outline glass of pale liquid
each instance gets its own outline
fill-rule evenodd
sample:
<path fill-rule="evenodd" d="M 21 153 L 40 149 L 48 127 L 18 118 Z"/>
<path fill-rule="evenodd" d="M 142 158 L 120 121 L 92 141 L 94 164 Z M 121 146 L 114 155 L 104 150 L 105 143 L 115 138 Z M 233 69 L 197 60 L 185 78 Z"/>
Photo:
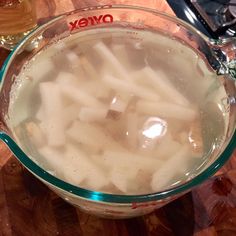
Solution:
<path fill-rule="evenodd" d="M 1 24 L 0 31 L 0 45 L 5 48 L 12 50 L 19 41 L 33 29 L 36 25 L 37 21 L 36 15 L 35 0 L 4 0 L 0 2 L 0 26 Z"/>

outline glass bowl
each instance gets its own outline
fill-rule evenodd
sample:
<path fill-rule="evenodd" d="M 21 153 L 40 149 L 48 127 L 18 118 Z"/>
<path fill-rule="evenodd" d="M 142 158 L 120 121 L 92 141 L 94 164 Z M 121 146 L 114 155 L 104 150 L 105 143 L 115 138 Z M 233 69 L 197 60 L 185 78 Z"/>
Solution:
<path fill-rule="evenodd" d="M 138 216 L 149 213 L 182 195 L 201 183 L 212 175 L 223 166 L 225 162 L 229 159 L 235 148 L 236 144 L 235 123 L 236 125 L 236 108 L 235 101 L 236 97 L 235 78 L 235 63 L 234 52 L 235 44 L 234 40 L 220 41 L 214 41 L 206 37 L 191 26 L 178 19 L 154 10 L 139 7 L 116 5 L 111 5 L 107 6 L 91 7 L 64 14 L 51 20 L 47 23 L 37 28 L 20 42 L 7 59 L 0 73 L 1 82 L 0 87 L 0 137 L 13 153 L 18 160 L 34 175 L 65 200 L 84 211 L 98 216 L 110 218 L 126 218 Z M 217 98 L 222 106 L 228 118 L 228 122 L 225 137 L 218 149 L 215 157 L 209 159 L 207 165 L 199 171 L 199 173 L 188 181 L 174 187 L 158 192 L 140 195 L 117 195 L 93 191 L 75 186 L 60 179 L 45 170 L 33 160 L 32 155 L 29 150 L 20 147 L 19 141 L 15 136 L 11 125 L 9 111 L 11 103 L 11 93 L 13 85 L 17 82 L 18 76 L 21 71 L 30 60 L 36 55 L 49 46 L 60 42 L 69 37 L 85 32 L 89 32 L 90 29 L 100 29 L 104 28 L 108 29 L 119 26 L 126 30 L 134 41 L 140 42 L 141 37 L 131 33 L 135 31 L 143 32 L 148 31 L 157 32 L 179 41 L 198 53 L 205 62 L 206 66 L 211 70 L 222 83 L 222 87 L 225 91 L 226 96 Z M 183 65 L 182 71 L 187 70 Z"/>

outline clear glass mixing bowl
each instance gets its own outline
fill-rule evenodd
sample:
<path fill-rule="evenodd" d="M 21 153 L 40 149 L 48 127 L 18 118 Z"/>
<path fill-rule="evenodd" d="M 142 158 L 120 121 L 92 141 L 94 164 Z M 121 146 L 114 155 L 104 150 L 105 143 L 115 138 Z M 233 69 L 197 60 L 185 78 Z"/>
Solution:
<path fill-rule="evenodd" d="M 0 87 L 0 137 L 24 166 L 51 189 L 64 199 L 70 203 L 89 213 L 104 217 L 117 218 L 125 218 L 137 216 L 149 213 L 175 199 L 185 193 L 211 176 L 229 159 L 235 148 L 236 144 L 236 135 L 235 131 L 236 117 L 236 90 L 234 80 L 236 76 L 235 50 L 236 44 L 235 39 L 216 41 L 207 38 L 191 26 L 178 19 L 153 10 L 134 6 L 109 5 L 109 6 L 92 7 L 71 12 L 62 15 L 37 28 L 33 32 L 23 39 L 7 59 L 0 73 L 1 82 Z M 207 167 L 202 170 L 196 177 L 178 186 L 159 192 L 142 195 L 116 195 L 92 191 L 75 186 L 55 177 L 43 169 L 29 157 L 33 154 L 21 149 L 14 136 L 8 121 L 8 113 L 11 89 L 17 78 L 17 76 L 28 61 L 46 47 L 72 35 L 94 28 L 108 28 L 118 26 L 128 30 L 150 30 L 154 32 L 160 32 L 187 45 L 197 52 L 204 60 L 207 65 L 223 81 L 222 85 L 227 93 L 227 97 L 219 98 L 229 118 L 228 128 L 224 142 L 221 146 L 216 158 L 210 158 Z M 139 40 L 138 35 L 134 40 Z"/>

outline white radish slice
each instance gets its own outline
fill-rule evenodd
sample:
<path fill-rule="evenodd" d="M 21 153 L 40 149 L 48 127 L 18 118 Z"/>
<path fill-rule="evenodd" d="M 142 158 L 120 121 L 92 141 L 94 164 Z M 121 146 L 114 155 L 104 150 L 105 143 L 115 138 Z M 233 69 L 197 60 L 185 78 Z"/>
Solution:
<path fill-rule="evenodd" d="M 134 179 L 137 174 L 138 170 L 137 169 L 127 168 L 119 168 L 116 167 L 112 168 L 110 176 L 111 180 L 111 184 L 112 182 L 118 189 L 124 193 L 126 193 L 128 192 L 128 188 L 132 179 Z"/>
<path fill-rule="evenodd" d="M 169 159 L 172 156 L 180 150 L 182 145 L 178 142 L 174 141 L 172 137 L 167 133 L 156 146 L 155 149 L 155 154 L 158 159 L 165 160 Z M 186 142 L 185 143 L 186 145 Z"/>
<path fill-rule="evenodd" d="M 91 95 L 80 89 L 75 87 L 71 84 L 65 84 L 62 86 L 61 84 L 60 88 L 63 94 L 74 101 L 75 102 L 80 104 L 84 106 L 92 107 L 97 108 L 105 108 L 105 105 L 97 99 L 95 98 Z"/>
<path fill-rule="evenodd" d="M 59 87 L 55 83 L 51 82 L 43 82 L 39 84 L 40 93 L 41 97 L 42 108 L 44 112 L 45 116 L 45 118 L 43 122 L 43 125 L 45 128 L 48 144 L 51 146 L 60 146 L 64 144 L 65 144 L 65 135 L 63 123 L 62 112 L 63 109 L 61 95 Z"/>
<path fill-rule="evenodd" d="M 83 55 L 81 56 L 80 57 L 80 63 L 82 67 L 88 76 L 92 79 L 97 78 L 98 74 L 98 73 L 95 69 L 91 62 Z"/>
<path fill-rule="evenodd" d="M 192 122 L 191 121 L 189 134 L 188 136 L 188 140 L 191 146 L 192 150 L 193 153 L 199 158 L 201 158 L 203 156 L 204 150 L 203 140 L 202 133 L 202 129 L 201 124 L 199 119 L 197 119 Z"/>
<path fill-rule="evenodd" d="M 158 168 L 153 175 L 151 183 L 152 190 L 155 191 L 159 191 L 163 190 L 174 177 L 174 176 L 178 174 L 181 169 L 184 168 L 183 163 L 187 164 L 192 159 L 188 157 L 191 155 L 189 149 L 186 144 L 185 146 L 182 146 L 180 150 L 169 159 L 162 163 L 164 164 Z"/>
<path fill-rule="evenodd" d="M 44 113 L 42 105 L 41 105 L 38 110 L 35 117 L 36 117 L 36 119 L 40 120 L 38 121 L 43 121 L 44 117 Z"/>
<path fill-rule="evenodd" d="M 138 115 L 135 113 L 128 113 L 127 116 L 127 134 L 126 136 L 129 147 L 134 148 L 138 147 L 137 146 L 137 139 L 139 131 L 138 128 Z"/>
<path fill-rule="evenodd" d="M 125 46 L 123 45 L 125 44 L 113 44 L 112 43 L 111 48 L 113 55 L 115 55 L 118 61 L 122 62 L 122 64 L 126 66 L 126 69 L 129 64 L 130 66 L 130 62 L 128 53 Z"/>
<path fill-rule="evenodd" d="M 120 93 L 127 93 L 132 94 L 139 97 L 152 101 L 157 101 L 159 100 L 159 96 L 154 92 L 150 89 L 145 88 L 134 83 L 130 81 L 126 81 L 118 79 L 110 75 L 106 75 L 102 78 L 102 82 L 103 82 L 108 86 L 114 90 Z"/>
<path fill-rule="evenodd" d="M 109 180 L 105 174 L 106 173 L 99 168 L 91 161 L 87 155 L 77 148 L 75 146 L 68 144 L 66 148 L 65 156 L 69 162 L 70 161 L 73 164 L 76 170 L 76 175 L 74 179 L 76 180 L 77 176 L 82 177 L 82 179 L 86 181 L 86 183 L 87 187 L 92 189 L 94 190 L 98 190 L 108 184 L 109 184 Z"/>
<path fill-rule="evenodd" d="M 79 57 L 74 51 L 70 50 L 71 51 L 66 51 L 65 55 L 67 59 L 70 63 L 71 64 L 75 64 L 79 62 Z"/>
<path fill-rule="evenodd" d="M 44 147 L 39 149 L 39 153 L 45 158 L 47 163 L 54 173 L 59 176 L 63 176 L 65 181 L 72 184 L 76 185 L 80 184 L 85 178 L 86 176 L 82 171 L 81 173 L 77 170 L 77 166 L 72 162 L 68 160 L 62 152 L 54 148 L 52 148 L 48 146 L 44 146 Z"/>
<path fill-rule="evenodd" d="M 14 93 L 11 93 L 11 100 L 14 100 L 14 107 L 10 106 L 9 113 L 9 115 L 14 112 L 18 116 L 11 116 L 10 124 L 14 127 L 18 125 L 25 120 L 30 116 L 30 112 L 29 110 L 32 94 L 34 90 L 37 83 L 41 80 L 45 79 L 46 76 L 47 78 L 48 73 L 53 71 L 54 69 L 54 65 L 50 59 L 43 59 L 45 60 L 40 59 L 36 64 L 38 65 L 32 65 L 30 69 L 25 71 L 25 77 L 23 74 L 20 79 L 15 81 L 14 88 Z M 14 96 L 18 96 L 16 100 Z M 22 94 L 19 97 L 18 94 Z"/>
<path fill-rule="evenodd" d="M 172 118 L 185 121 L 191 121 L 195 119 L 196 115 L 196 111 L 190 108 L 184 107 L 179 105 L 166 102 L 155 102 L 143 101 L 141 100 L 137 102 L 136 106 L 137 112 L 153 116 L 159 116 L 165 118 Z"/>
<path fill-rule="evenodd" d="M 56 79 L 56 81 L 59 85 L 63 86 L 67 84 L 71 84 L 75 85 L 77 80 L 78 80 L 76 76 L 74 74 L 67 72 L 61 71 L 58 75 Z"/>
<path fill-rule="evenodd" d="M 106 117 L 108 110 L 104 108 L 95 108 L 85 107 L 81 107 L 80 111 L 78 115 L 78 118 L 82 121 L 87 122 L 104 121 Z"/>
<path fill-rule="evenodd" d="M 45 57 L 39 61 L 37 61 L 37 64 L 31 67 L 30 74 L 29 76 L 32 76 L 34 79 L 34 81 L 39 81 L 45 78 L 48 73 L 54 70 L 54 66 L 53 62 L 49 59 L 46 59 Z"/>
<path fill-rule="evenodd" d="M 110 147 L 119 147 L 119 144 L 115 142 L 112 138 L 107 135 L 102 128 L 96 125 L 93 125 L 89 123 L 84 123 L 80 121 L 75 121 L 71 127 L 66 131 L 67 135 L 75 141 L 89 146 L 92 148 L 96 149 L 100 149 Z"/>
<path fill-rule="evenodd" d="M 33 143 L 38 147 L 40 147 L 44 145 L 45 143 L 45 136 L 41 129 L 40 128 L 37 124 L 33 122 L 30 122 L 26 124 L 26 129 L 28 133 L 29 137 L 30 138 L 31 138 Z"/>
<path fill-rule="evenodd" d="M 76 119 L 77 119 L 78 116 L 80 111 L 80 107 L 78 106 L 79 105 L 74 103 L 64 108 L 63 111 L 62 115 L 63 117 L 63 123 L 64 127 L 66 127 Z"/>
<path fill-rule="evenodd" d="M 101 80 L 90 80 L 88 81 L 87 81 L 80 86 L 81 90 L 85 91 L 89 94 L 91 94 L 95 97 L 99 99 L 105 99 L 109 98 L 110 94 L 110 88 L 109 88 L 104 84 L 99 81 Z"/>
<path fill-rule="evenodd" d="M 154 71 L 151 67 L 147 66 L 143 69 L 144 75 L 145 80 L 149 80 L 150 82 L 150 86 L 153 86 L 157 91 L 159 93 L 163 94 L 166 98 L 175 103 L 180 104 L 178 105 L 189 106 L 190 104 L 190 102 L 174 87 L 168 79 L 166 75 L 161 71 Z"/>
<path fill-rule="evenodd" d="M 129 151 L 124 151 L 116 150 L 118 151 L 112 150 L 106 150 L 103 155 L 102 158 L 103 161 L 106 166 L 111 167 L 115 166 L 118 168 L 128 168 L 132 169 L 133 168 L 137 170 L 140 168 L 141 169 L 152 171 L 158 168 L 162 163 L 163 162 L 154 158 L 140 155 L 128 152 Z"/>
<path fill-rule="evenodd" d="M 119 76 L 125 80 L 130 80 L 130 78 L 129 74 L 122 64 L 121 63 L 115 56 L 111 51 L 104 43 L 100 41 L 101 42 L 96 43 L 94 46 L 95 51 L 101 56 L 103 60 L 107 62 Z"/>
<path fill-rule="evenodd" d="M 109 110 L 116 111 L 121 113 L 125 112 L 126 109 L 129 103 L 129 101 L 131 97 L 127 95 L 123 94 L 121 95 L 117 95 L 114 97 L 113 98 L 110 104 L 109 109 Z"/>

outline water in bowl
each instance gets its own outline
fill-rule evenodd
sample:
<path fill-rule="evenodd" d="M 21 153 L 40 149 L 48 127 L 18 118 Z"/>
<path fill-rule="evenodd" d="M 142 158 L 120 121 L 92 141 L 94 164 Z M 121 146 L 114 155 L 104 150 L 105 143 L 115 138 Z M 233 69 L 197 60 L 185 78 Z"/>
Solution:
<path fill-rule="evenodd" d="M 177 40 L 158 33 L 118 28 L 110 29 L 95 29 L 81 32 L 48 47 L 29 61 L 16 80 L 11 95 L 11 101 L 9 111 L 9 123 L 14 131 L 13 135 L 26 154 L 46 170 L 56 176 L 74 185 L 87 189 L 117 194 L 144 194 L 164 190 L 180 184 L 192 178 L 208 165 L 219 153 L 224 140 L 228 117 L 221 100 L 226 97 L 226 93 L 218 77 L 206 65 L 203 59 L 188 46 Z"/>

